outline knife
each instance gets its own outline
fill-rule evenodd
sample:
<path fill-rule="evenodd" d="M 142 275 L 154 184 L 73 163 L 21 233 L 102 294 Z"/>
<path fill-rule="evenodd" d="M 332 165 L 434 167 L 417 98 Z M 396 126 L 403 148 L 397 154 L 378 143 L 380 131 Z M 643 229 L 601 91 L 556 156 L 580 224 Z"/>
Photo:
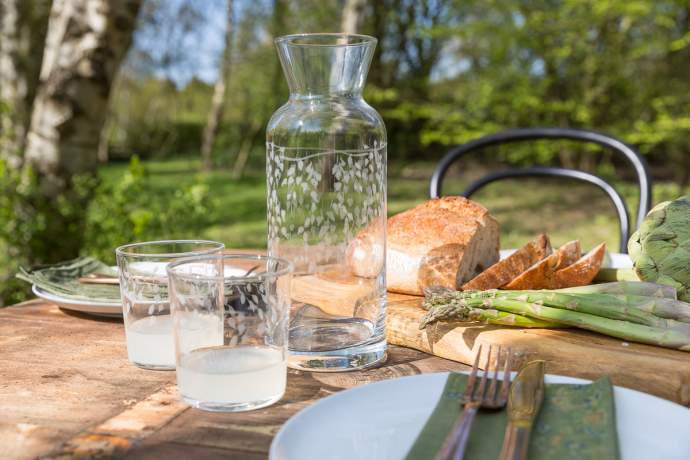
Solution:
<path fill-rule="evenodd" d="M 508 403 L 508 423 L 500 456 L 500 460 L 526 460 L 532 425 L 540 409 L 544 394 L 544 373 L 545 361 L 537 360 L 529 363 L 523 367 L 511 385 Z"/>
<path fill-rule="evenodd" d="M 105 274 L 91 273 L 81 277 L 77 279 L 79 283 L 94 284 L 104 284 L 119 285 L 119 279 L 118 277 Z"/>

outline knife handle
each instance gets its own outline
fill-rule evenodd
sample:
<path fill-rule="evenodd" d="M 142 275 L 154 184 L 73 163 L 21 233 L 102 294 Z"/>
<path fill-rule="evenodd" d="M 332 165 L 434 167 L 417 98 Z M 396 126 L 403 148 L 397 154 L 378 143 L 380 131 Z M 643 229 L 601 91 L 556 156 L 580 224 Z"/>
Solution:
<path fill-rule="evenodd" d="M 500 456 L 500 460 L 526 460 L 528 451 L 531 427 L 530 426 L 522 427 L 509 423 L 506 432 Z"/>

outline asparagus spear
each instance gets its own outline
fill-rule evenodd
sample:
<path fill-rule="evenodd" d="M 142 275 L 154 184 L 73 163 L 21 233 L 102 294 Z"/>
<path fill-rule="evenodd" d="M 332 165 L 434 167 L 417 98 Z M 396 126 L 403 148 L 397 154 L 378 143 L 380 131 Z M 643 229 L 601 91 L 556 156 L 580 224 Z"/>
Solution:
<path fill-rule="evenodd" d="M 606 294 L 597 295 L 589 294 L 565 294 L 555 291 L 530 291 L 526 292 L 514 291 L 506 291 L 497 293 L 497 297 L 519 300 L 534 303 L 539 303 L 550 307 L 561 308 L 613 319 L 632 322 L 649 326 L 670 329 L 678 329 L 690 333 L 690 325 L 683 321 L 683 309 L 690 318 L 690 306 L 684 305 L 680 310 L 666 311 L 661 311 L 664 306 L 668 306 L 669 299 L 664 299 L 635 296 L 635 300 L 628 298 L 624 299 Z M 655 315 L 659 312 L 669 314 L 665 315 Z M 684 304 L 677 301 L 670 301 L 677 303 Z M 682 321 L 675 321 L 678 317 Z"/>
<path fill-rule="evenodd" d="M 601 333 L 623 339 L 683 350 L 690 351 L 690 334 L 676 329 L 665 329 L 647 326 L 626 321 L 616 320 L 570 310 L 554 308 L 534 303 L 497 297 L 499 298 L 485 298 L 465 299 L 464 303 L 469 307 L 496 309 L 547 321 L 552 321 Z"/>
<path fill-rule="evenodd" d="M 671 286 L 660 284 L 647 282 L 627 281 L 620 281 L 618 282 L 613 282 L 567 288 L 558 290 L 560 292 L 567 293 L 592 294 L 637 295 L 635 296 L 658 297 L 667 298 L 677 300 L 677 293 L 675 288 Z"/>
<path fill-rule="evenodd" d="M 458 302 L 445 302 L 441 296 L 430 296 L 424 301 L 425 306 L 429 311 L 421 320 L 419 328 L 424 329 L 429 324 L 439 321 L 448 321 L 485 322 L 490 324 L 499 325 L 515 326 L 529 328 L 555 328 L 564 326 L 557 323 L 545 321 L 505 312 L 493 309 L 470 308 Z"/>
<path fill-rule="evenodd" d="M 603 289 L 602 293 L 579 289 L 523 291 L 499 290 L 459 292 L 448 290 L 439 293 L 457 299 L 474 298 L 478 297 L 485 298 L 503 297 L 541 303 L 552 307 L 573 309 L 583 312 L 620 320 L 625 320 L 656 327 L 675 327 L 683 329 L 688 326 L 676 322 L 690 323 L 690 304 L 667 297 L 648 296 L 627 294 L 613 294 L 624 292 L 660 292 L 653 286 L 659 286 L 652 283 L 610 283 L 612 289 Z M 670 322 L 665 320 L 676 320 Z"/>
<path fill-rule="evenodd" d="M 690 333 L 672 329 L 665 329 L 636 324 L 631 322 L 611 319 L 574 311 L 553 308 L 531 303 L 499 299 L 489 303 L 488 307 L 525 315 L 544 320 L 555 321 L 627 340 L 635 341 L 690 351 Z"/>
<path fill-rule="evenodd" d="M 672 319 L 686 323 L 690 323 L 690 304 L 685 302 L 669 298 L 650 297 L 629 295 L 623 296 L 615 296 L 623 301 L 628 305 L 650 313 L 658 317 Z"/>

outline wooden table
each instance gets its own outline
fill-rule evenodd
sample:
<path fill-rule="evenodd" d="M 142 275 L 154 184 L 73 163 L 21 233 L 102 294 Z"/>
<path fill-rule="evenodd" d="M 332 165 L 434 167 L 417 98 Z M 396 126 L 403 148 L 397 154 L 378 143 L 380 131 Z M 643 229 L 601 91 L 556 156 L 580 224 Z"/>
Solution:
<path fill-rule="evenodd" d="M 306 373 L 290 369 L 286 394 L 280 402 L 268 408 L 252 412 L 232 414 L 209 413 L 187 407 L 178 399 L 173 372 L 142 370 L 130 364 L 127 359 L 122 320 L 102 319 L 63 311 L 45 301 L 32 301 L 0 310 L 0 458 L 69 458 L 79 455 L 95 457 L 123 456 L 127 458 L 266 459 L 271 439 L 290 416 L 319 399 L 344 389 L 373 381 L 414 374 L 463 369 L 467 366 L 406 348 L 391 347 L 388 360 L 383 367 L 366 371 L 343 373 Z"/>

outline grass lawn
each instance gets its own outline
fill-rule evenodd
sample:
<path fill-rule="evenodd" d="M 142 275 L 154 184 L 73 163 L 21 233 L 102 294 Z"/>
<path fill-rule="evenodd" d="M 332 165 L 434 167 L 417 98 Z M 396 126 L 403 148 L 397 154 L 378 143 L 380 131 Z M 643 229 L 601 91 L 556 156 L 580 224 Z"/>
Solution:
<path fill-rule="evenodd" d="M 588 185 L 554 180 L 536 179 L 532 180 L 508 181 L 492 184 L 472 197 L 488 208 L 501 224 L 501 247 L 506 248 L 517 247 L 540 232 L 549 233 L 555 246 L 572 239 L 580 239 L 585 249 L 604 240 L 612 251 L 618 251 L 618 225 L 614 209 L 604 193 Z M 149 172 L 151 188 L 157 199 L 173 198 L 174 192 L 179 188 L 201 181 L 207 184 L 216 203 L 210 225 L 200 234 L 185 236 L 190 238 L 200 237 L 223 241 L 229 248 L 265 248 L 266 228 L 265 178 L 263 171 L 253 171 L 241 180 L 233 180 L 228 170 L 219 170 L 209 173 L 199 173 L 199 163 L 195 158 L 161 161 L 148 161 L 144 163 Z M 428 181 L 434 164 L 419 164 L 405 167 L 390 166 L 388 181 L 388 214 L 398 213 L 428 198 Z M 655 202 L 673 198 L 688 192 L 673 184 L 656 184 L 655 189 Z M 126 170 L 127 164 L 111 164 L 100 169 L 103 181 L 117 181 Z M 620 184 L 620 191 L 627 200 L 633 219 L 636 205 L 636 190 L 633 184 Z M 459 177 L 450 177 L 446 182 L 445 194 L 459 193 L 468 180 Z"/>

